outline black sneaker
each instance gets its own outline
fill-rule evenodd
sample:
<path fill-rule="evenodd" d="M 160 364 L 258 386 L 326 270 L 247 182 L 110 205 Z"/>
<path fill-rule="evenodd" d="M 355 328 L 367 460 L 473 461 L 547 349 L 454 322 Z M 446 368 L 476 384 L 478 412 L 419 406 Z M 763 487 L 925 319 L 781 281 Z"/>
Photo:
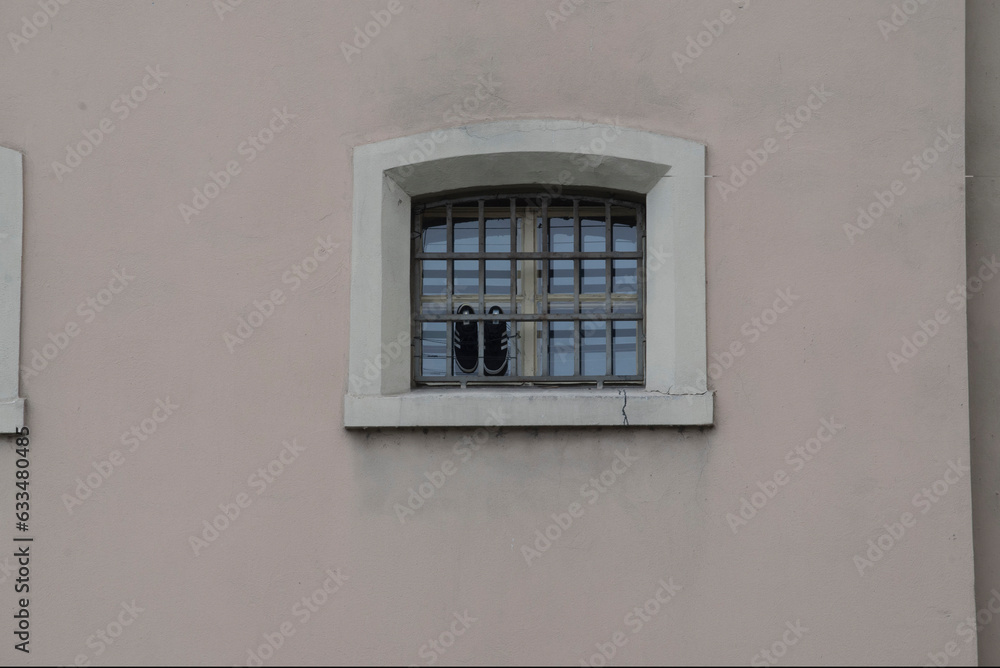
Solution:
<path fill-rule="evenodd" d="M 493 320 L 484 322 L 484 370 L 486 375 L 499 376 L 506 375 L 508 370 L 508 344 L 507 321 Z M 487 312 L 492 315 L 497 314 L 503 314 L 503 310 L 499 305 L 494 305 Z"/>
<path fill-rule="evenodd" d="M 459 369 L 464 373 L 475 373 L 478 366 L 479 325 L 478 321 L 455 321 L 453 327 L 454 351 L 455 359 Z M 461 304 L 455 313 L 462 314 L 471 314 L 475 312 L 469 304 Z"/>

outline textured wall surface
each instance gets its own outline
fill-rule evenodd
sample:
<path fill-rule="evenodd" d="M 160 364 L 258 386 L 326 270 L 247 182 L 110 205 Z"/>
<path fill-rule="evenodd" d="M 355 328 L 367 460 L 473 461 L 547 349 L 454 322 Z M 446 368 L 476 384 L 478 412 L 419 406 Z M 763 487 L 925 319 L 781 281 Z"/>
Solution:
<path fill-rule="evenodd" d="M 31 655 L 12 649 L 13 573 L 0 570 L 0 663 L 255 663 L 342 663 L 599 662 L 601 648 L 619 663 L 768 663 L 762 649 L 789 663 L 923 663 L 952 648 L 951 664 L 975 664 L 976 648 L 957 627 L 974 609 L 965 302 L 955 289 L 967 280 L 965 225 L 965 3 L 873 0 L 592 0 L 244 2 L 51 2 L 49 18 L 34 0 L 0 4 L 0 143 L 26 153 L 22 366 L 31 437 Z M 614 123 L 706 143 L 710 175 L 707 208 L 708 340 L 717 423 L 712 429 L 421 430 L 348 433 L 341 427 L 347 365 L 352 149 L 361 144 L 469 122 L 513 118 L 553 118 Z M 15 456 L 0 450 L 0 565 L 12 564 Z M 996 308 L 975 330 L 995 342 Z M 407 498 L 428 480 L 439 484 L 422 504 Z M 793 304 L 781 314 L 771 311 L 780 290 Z"/>
<path fill-rule="evenodd" d="M 976 593 L 978 614 L 980 662 L 984 665 L 1000 664 L 1000 559 L 1000 433 L 1000 345 L 1000 286 L 990 284 L 968 305 L 972 463 L 974 467 L 973 494 L 976 564 Z M 1000 30 L 1000 4 L 983 0 L 974 0 L 968 4 L 967 80 L 968 166 L 969 181 L 968 218 L 968 261 L 970 272 L 982 257 L 992 258 L 1000 254 L 1000 145 L 1000 43 L 996 40 Z"/>

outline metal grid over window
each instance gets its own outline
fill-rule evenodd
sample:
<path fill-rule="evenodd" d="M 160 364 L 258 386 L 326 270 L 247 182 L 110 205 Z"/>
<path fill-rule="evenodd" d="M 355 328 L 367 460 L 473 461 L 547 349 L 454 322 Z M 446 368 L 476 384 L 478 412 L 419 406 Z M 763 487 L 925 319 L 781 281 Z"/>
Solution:
<path fill-rule="evenodd" d="M 598 196 L 553 196 L 537 194 L 481 195 L 416 203 L 413 208 L 413 379 L 418 384 L 466 385 L 471 384 L 632 384 L 644 382 L 644 298 L 641 278 L 644 274 L 644 206 L 635 202 Z"/>

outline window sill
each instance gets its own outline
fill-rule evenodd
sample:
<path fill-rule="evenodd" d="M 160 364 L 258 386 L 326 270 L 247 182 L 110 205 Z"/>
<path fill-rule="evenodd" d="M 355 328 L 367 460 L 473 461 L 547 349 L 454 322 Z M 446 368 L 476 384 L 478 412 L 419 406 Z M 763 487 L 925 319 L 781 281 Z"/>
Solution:
<path fill-rule="evenodd" d="M 570 388 L 531 388 L 417 389 L 405 394 L 384 396 L 344 396 L 344 422 L 346 428 L 458 427 L 624 426 L 626 415 L 628 426 L 704 426 L 713 424 L 714 396 L 712 392 L 701 394 L 668 394 L 627 387 L 598 389 Z"/>

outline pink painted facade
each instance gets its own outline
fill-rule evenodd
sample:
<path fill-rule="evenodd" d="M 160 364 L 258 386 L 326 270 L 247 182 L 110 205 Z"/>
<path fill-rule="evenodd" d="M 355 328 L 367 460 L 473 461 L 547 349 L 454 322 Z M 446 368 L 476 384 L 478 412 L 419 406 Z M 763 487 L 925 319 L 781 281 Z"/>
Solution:
<path fill-rule="evenodd" d="M 954 666 L 1000 658 L 999 627 L 986 625 L 977 644 L 962 621 L 989 604 L 995 571 L 972 548 L 997 550 L 991 418 L 971 417 L 983 473 L 970 465 L 970 332 L 983 352 L 996 342 L 996 288 L 983 273 L 967 309 L 985 309 L 968 329 L 962 286 L 993 255 L 989 223 L 976 227 L 966 255 L 966 117 L 966 2 L 867 0 L 593 0 L 248 2 L 112 2 L 11 0 L 1 5 L 0 144 L 24 153 L 24 243 L 20 365 L 31 443 L 31 654 L 16 652 L 10 631 L 18 604 L 13 571 L 0 570 L 0 665 L 226 664 L 727 664 L 926 663 L 942 655 Z M 556 119 L 617 125 L 705 144 L 708 389 L 715 390 L 715 425 L 707 428 L 469 429 L 344 430 L 342 406 L 348 383 L 353 151 L 364 144 L 467 124 L 517 119 Z M 13 563 L 16 453 L 0 449 L 0 566 Z M 972 407 L 994 413 L 997 375 L 974 375 Z M 979 183 L 978 220 L 995 222 L 993 185 Z M 969 24 L 1000 25 L 996 10 L 972 2 Z M 985 89 L 976 133 L 987 139 L 991 98 Z M 978 174 L 1000 174 L 984 150 Z M 983 85 L 996 85 L 994 65 L 982 66 Z M 999 53 L 984 36 L 980 59 Z"/>

